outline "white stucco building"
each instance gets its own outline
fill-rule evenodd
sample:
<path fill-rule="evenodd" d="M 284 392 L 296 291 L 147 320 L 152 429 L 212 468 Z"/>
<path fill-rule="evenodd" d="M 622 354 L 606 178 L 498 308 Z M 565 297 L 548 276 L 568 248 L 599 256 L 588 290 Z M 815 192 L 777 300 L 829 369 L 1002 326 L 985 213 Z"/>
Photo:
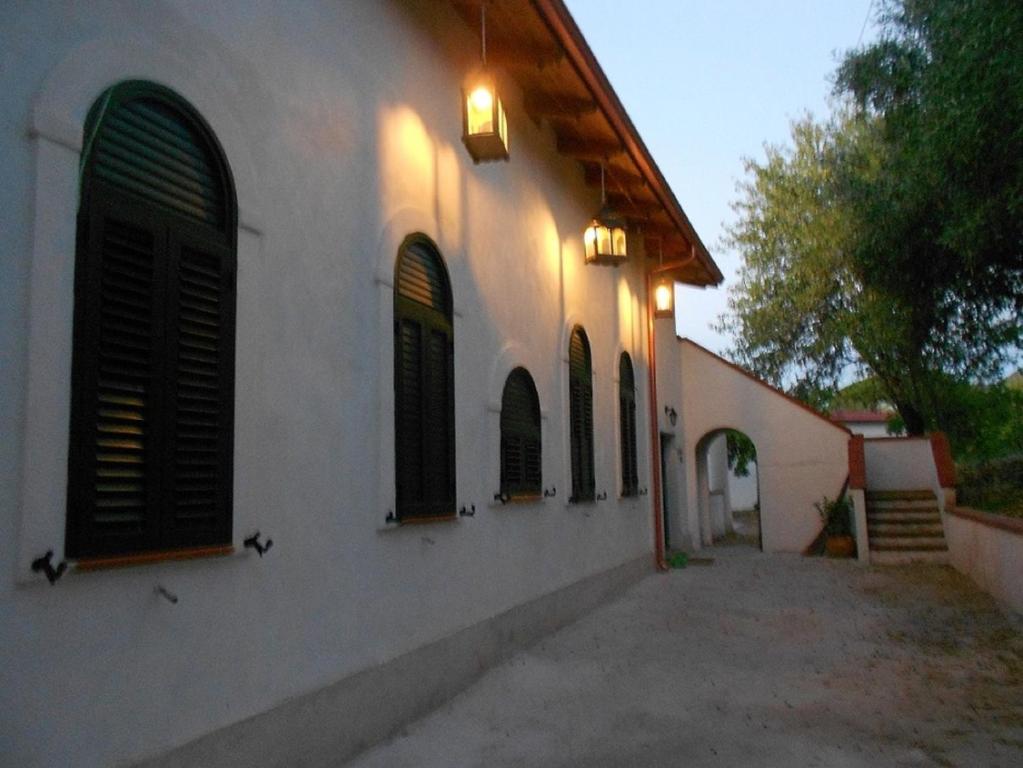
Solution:
<path fill-rule="evenodd" d="M 0 12 L 3 260 L 0 269 L 0 481 L 4 543 L 0 557 L 0 764 L 294 765 L 296 744 L 309 765 L 333 764 L 432 706 L 520 642 L 558 625 L 655 566 L 647 300 L 651 237 L 682 281 L 713 285 L 721 278 L 560 1 L 494 3 L 487 56 L 507 115 L 510 162 L 474 164 L 462 142 L 461 87 L 480 62 L 479 1 L 357 1 L 275 4 L 111 1 L 5 5 Z M 608 202 L 629 220 L 628 260 L 617 268 L 585 264 L 583 231 L 601 205 L 600 166 L 605 166 Z M 53 587 L 34 564 L 49 551 L 51 567 L 69 563 Z M 257 532 L 274 546 L 263 555 L 244 542 Z"/>
<path fill-rule="evenodd" d="M 722 509 L 712 511 L 707 446 L 726 426 L 746 432 L 758 447 L 765 549 L 798 551 L 820 528 L 811 502 L 842 485 L 848 433 L 795 406 L 691 342 L 676 340 L 672 318 L 655 320 L 647 298 L 660 278 L 712 287 L 722 279 L 561 0 L 512 0 L 489 4 L 486 59 L 505 113 L 489 112 L 504 144 L 463 142 L 463 108 L 477 96 L 470 75 L 481 68 L 480 0 L 310 0 L 288 3 L 99 0 L 88 4 L 41 2 L 0 6 L 0 159 L 6 172 L 0 191 L 0 494 L 0 765 L 295 765 L 334 765 L 452 695 L 488 665 L 654 569 L 667 547 L 697 549 L 727 523 Z M 627 223 L 627 256 L 617 267 L 587 263 L 585 230 L 606 201 Z M 474 163 L 470 150 L 510 155 L 508 161 Z"/>

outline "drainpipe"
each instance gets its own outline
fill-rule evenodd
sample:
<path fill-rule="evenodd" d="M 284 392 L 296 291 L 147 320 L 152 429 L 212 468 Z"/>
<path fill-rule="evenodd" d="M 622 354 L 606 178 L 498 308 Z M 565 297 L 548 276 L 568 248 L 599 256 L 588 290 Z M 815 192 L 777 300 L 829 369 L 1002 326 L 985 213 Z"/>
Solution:
<path fill-rule="evenodd" d="M 656 379 L 657 370 L 656 364 L 655 319 L 654 313 L 653 286 L 654 276 L 686 266 L 696 258 L 695 246 L 691 246 L 690 254 L 687 258 L 667 264 L 661 264 L 656 268 L 646 271 L 646 291 L 648 354 L 649 367 L 648 376 L 651 442 L 652 501 L 654 520 L 655 546 L 655 567 L 662 572 L 667 570 L 665 555 L 663 527 L 661 461 L 661 452 Z"/>
<path fill-rule="evenodd" d="M 649 271 L 646 276 L 647 290 L 646 300 L 648 333 L 648 375 L 651 445 L 652 503 L 654 519 L 655 547 L 655 567 L 660 571 L 667 570 L 665 556 L 662 511 L 660 438 L 656 378 L 657 373 L 656 362 L 655 324 L 653 294 L 653 274 Z"/>

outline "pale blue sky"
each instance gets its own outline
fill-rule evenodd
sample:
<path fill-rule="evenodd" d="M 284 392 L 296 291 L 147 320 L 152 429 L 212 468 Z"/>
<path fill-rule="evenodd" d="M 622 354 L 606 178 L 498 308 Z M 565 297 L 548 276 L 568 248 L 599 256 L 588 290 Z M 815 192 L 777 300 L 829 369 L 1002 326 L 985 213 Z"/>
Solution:
<path fill-rule="evenodd" d="M 786 143 L 790 120 L 808 111 L 819 116 L 826 114 L 837 56 L 857 44 L 872 0 L 567 0 L 568 6 L 668 182 L 724 274 L 726 283 L 716 289 L 685 289 L 680 297 L 679 331 L 719 353 L 729 341 L 707 327 L 726 309 L 726 293 L 739 266 L 739 256 L 720 247 L 722 223 L 733 218 L 729 202 L 736 198 L 735 185 L 742 175 L 742 156 L 763 159 L 763 143 Z M 873 18 L 862 35 L 865 41 L 872 39 Z"/>

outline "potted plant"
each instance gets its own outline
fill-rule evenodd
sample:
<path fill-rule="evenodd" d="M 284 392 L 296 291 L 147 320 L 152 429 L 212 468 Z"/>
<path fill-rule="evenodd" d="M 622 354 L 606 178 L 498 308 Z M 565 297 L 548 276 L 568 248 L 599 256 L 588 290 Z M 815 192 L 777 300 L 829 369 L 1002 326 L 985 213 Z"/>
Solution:
<path fill-rule="evenodd" d="M 851 504 L 846 496 L 830 501 L 825 495 L 821 502 L 814 503 L 824 522 L 825 544 L 825 551 L 829 557 L 851 557 L 855 554 L 856 548 L 855 540 L 852 534 L 851 511 Z"/>

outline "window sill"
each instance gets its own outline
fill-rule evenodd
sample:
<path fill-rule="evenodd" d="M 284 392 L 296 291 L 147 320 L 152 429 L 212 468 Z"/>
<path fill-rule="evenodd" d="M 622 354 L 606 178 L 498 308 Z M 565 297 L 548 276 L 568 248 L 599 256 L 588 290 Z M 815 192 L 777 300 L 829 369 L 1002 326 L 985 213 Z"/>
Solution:
<path fill-rule="evenodd" d="M 523 495 L 511 496 L 505 501 L 495 500 L 487 506 L 496 509 L 512 506 L 525 506 L 545 503 L 545 497 L 541 494 L 534 494 L 532 495 Z"/>
<path fill-rule="evenodd" d="M 137 566 L 171 561 L 197 559 L 228 556 L 234 554 L 235 550 L 234 545 L 218 545 L 148 552 L 129 555 L 83 558 L 74 562 L 75 570 L 87 572 Z"/>
<path fill-rule="evenodd" d="M 383 524 L 376 529 L 380 533 L 386 533 L 396 531 L 404 528 L 424 526 L 435 524 L 455 523 L 460 522 L 460 517 L 456 512 L 448 515 L 413 517 L 397 520 Z"/>

